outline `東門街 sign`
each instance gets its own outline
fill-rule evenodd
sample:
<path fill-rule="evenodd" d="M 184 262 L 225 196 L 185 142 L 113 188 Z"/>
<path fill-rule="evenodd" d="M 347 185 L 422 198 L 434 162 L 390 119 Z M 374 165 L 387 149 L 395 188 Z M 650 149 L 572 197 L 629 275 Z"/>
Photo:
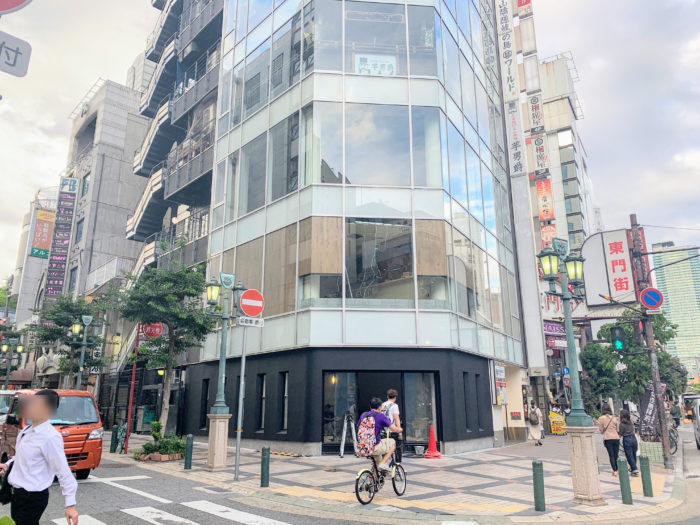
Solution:
<path fill-rule="evenodd" d="M 53 236 L 49 258 L 45 291 L 46 297 L 53 299 L 63 293 L 65 277 L 69 252 L 74 211 L 78 187 L 78 179 L 63 176 L 60 182 L 57 207 L 54 224 Z"/>
<path fill-rule="evenodd" d="M 593 234 L 586 239 L 582 247 L 581 254 L 584 259 L 584 269 L 586 292 L 586 301 L 588 306 L 596 306 L 609 305 L 611 301 L 603 297 L 609 297 L 612 301 L 628 304 L 636 302 L 635 281 L 630 253 L 630 244 L 627 230 L 623 229 Z"/>

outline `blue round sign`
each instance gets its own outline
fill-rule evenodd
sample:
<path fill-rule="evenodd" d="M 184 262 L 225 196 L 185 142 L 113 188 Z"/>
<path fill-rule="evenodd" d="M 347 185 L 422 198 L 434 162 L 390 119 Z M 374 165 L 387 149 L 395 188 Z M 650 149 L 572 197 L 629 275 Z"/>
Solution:
<path fill-rule="evenodd" d="M 561 372 L 557 371 L 554 371 L 553 374 L 554 377 L 559 377 L 561 376 Z"/>
<path fill-rule="evenodd" d="M 564 375 L 570 375 L 570 369 L 566 366 L 562 368 L 562 371 Z"/>
<path fill-rule="evenodd" d="M 656 288 L 649 287 L 644 289 L 640 292 L 639 299 L 641 304 L 645 307 L 649 309 L 657 309 L 663 304 L 664 300 L 663 294 Z"/>

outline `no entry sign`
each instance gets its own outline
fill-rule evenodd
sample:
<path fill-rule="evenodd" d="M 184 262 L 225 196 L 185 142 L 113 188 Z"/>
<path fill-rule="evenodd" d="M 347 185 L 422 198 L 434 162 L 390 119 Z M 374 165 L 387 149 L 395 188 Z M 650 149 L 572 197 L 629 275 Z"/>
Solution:
<path fill-rule="evenodd" d="M 240 308 L 245 315 L 249 317 L 256 317 L 261 314 L 264 308 L 264 300 L 262 294 L 258 291 L 254 289 L 249 289 L 242 293 L 240 300 Z"/>
<path fill-rule="evenodd" d="M 6 14 L 20 9 L 26 6 L 31 0 L 0 0 L 0 15 Z"/>
<path fill-rule="evenodd" d="M 660 290 L 651 287 L 647 287 L 640 292 L 639 300 L 642 305 L 648 309 L 658 309 L 663 303 L 664 299 L 663 295 Z"/>

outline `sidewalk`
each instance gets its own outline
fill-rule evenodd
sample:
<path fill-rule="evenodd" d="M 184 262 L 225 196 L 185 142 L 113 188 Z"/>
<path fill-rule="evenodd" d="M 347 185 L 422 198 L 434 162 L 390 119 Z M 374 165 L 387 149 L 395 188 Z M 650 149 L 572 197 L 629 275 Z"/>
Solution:
<path fill-rule="evenodd" d="M 654 466 L 652 473 L 655 497 L 644 498 L 640 478 L 632 478 L 634 506 L 622 505 L 618 479 L 612 476 L 601 442 L 599 463 L 602 494 L 608 505 L 597 507 L 573 504 L 566 437 L 547 437 L 543 447 L 534 447 L 532 443 L 517 444 L 503 448 L 430 460 L 413 457 L 404 457 L 408 484 L 405 496 L 397 498 L 388 484 L 375 498 L 371 505 L 364 507 L 355 500 L 354 485 L 356 473 L 367 464 L 366 460 L 348 456 L 294 457 L 272 456 L 270 468 L 270 487 L 262 490 L 259 485 L 260 469 L 260 453 L 242 450 L 240 482 L 233 484 L 233 452 L 229 454 L 229 469 L 213 473 L 205 470 L 206 452 L 201 445 L 195 447 L 192 470 L 184 471 L 182 461 L 165 463 L 141 463 L 143 467 L 198 481 L 208 486 L 254 497 L 269 504 L 301 507 L 310 510 L 325 511 L 340 518 L 357 519 L 364 515 L 377 517 L 380 510 L 394 523 L 408 520 L 492 522 L 496 523 L 573 522 L 635 519 L 640 522 L 681 505 L 683 497 L 676 482 L 676 474 Z M 546 513 L 534 511 L 531 463 L 536 457 L 544 462 Z M 134 461 L 124 456 L 105 454 L 106 458 L 122 461 Z M 146 439 L 137 436 L 132 442 L 132 450 Z M 682 464 L 677 469 L 682 479 Z"/>

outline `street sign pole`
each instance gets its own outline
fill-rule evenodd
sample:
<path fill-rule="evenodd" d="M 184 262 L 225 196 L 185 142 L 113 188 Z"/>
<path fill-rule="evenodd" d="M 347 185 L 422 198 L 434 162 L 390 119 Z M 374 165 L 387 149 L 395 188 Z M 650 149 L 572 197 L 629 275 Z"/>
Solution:
<path fill-rule="evenodd" d="M 245 379 L 246 354 L 247 332 L 247 327 L 243 326 L 242 347 L 240 379 L 238 405 L 236 436 L 235 467 L 234 474 L 234 481 L 239 481 L 239 475 L 240 453 L 244 405 Z"/>

